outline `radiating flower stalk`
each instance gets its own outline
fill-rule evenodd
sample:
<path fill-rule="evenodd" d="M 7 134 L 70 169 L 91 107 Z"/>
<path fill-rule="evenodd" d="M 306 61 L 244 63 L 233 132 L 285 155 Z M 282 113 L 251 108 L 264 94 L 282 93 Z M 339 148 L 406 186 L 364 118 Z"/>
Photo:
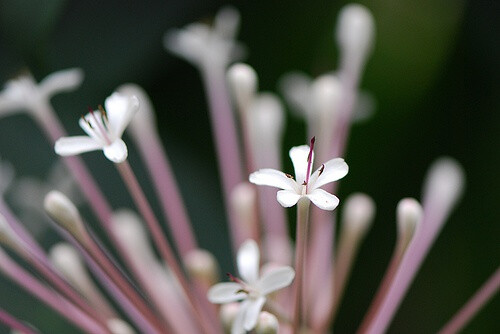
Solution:
<path fill-rule="evenodd" d="M 235 63 L 245 54 L 235 37 L 240 21 L 236 9 L 225 8 L 216 15 L 213 26 L 198 23 L 167 33 L 164 42 L 167 49 L 190 62 L 199 69 L 206 89 L 231 240 L 238 272 L 226 274 L 229 282 L 220 282 L 218 263 L 210 251 L 200 248 L 166 152 L 161 142 L 151 101 L 142 88 L 132 84 L 122 85 L 99 106 L 80 118 L 79 123 L 86 136 L 68 136 L 50 103 L 52 94 L 76 89 L 83 78 L 82 70 L 74 69 L 54 73 L 38 84 L 28 75 L 12 80 L 0 95 L 0 118 L 21 110 L 32 116 L 62 158 L 91 207 L 108 242 L 101 241 L 71 199 L 65 194 L 56 190 L 45 193 L 44 206 L 56 232 L 67 242 L 54 245 L 48 252 L 40 246 L 5 200 L 14 177 L 12 168 L 4 161 L 0 162 L 0 271 L 82 331 L 89 333 L 247 333 L 327 333 L 332 326 L 360 246 L 375 218 L 375 200 L 360 192 L 341 200 L 336 195 L 338 181 L 347 176 L 349 168 L 343 157 L 350 129 L 365 95 L 358 90 L 364 67 L 374 43 L 374 20 L 368 9 L 360 5 L 347 5 L 340 13 L 336 34 L 340 55 L 339 67 L 334 74 L 325 74 L 313 80 L 297 74 L 282 79 L 283 92 L 291 107 L 303 114 L 307 128 L 308 140 L 297 139 L 297 145 L 288 151 L 294 167 L 294 176 L 281 171 L 281 144 L 284 126 L 284 108 L 276 94 L 258 92 L 257 74 L 248 64 Z M 378 291 L 359 328 L 359 333 L 382 333 L 386 331 L 426 255 L 463 191 L 465 176 L 459 164 L 451 158 L 442 158 L 432 166 L 425 181 L 422 204 L 411 198 L 402 199 L 397 208 L 397 239 L 392 258 Z M 74 155 L 101 149 L 106 157 L 115 166 L 135 204 L 135 208 L 112 208 L 83 161 Z M 498 269 L 463 309 L 443 327 L 441 333 L 454 333 L 463 328 L 475 313 L 498 291 L 500 281 Z M 161 205 L 161 219 L 152 208 L 128 160 L 127 137 L 132 139 L 146 167 Z M 35 328 L 0 308 L 0 322 L 18 333 L 37 333 Z M 296 236 L 291 238 L 285 209 L 297 206 Z M 334 235 L 336 219 L 341 222 L 338 244 Z M 167 227 L 172 238 L 173 246 L 164 232 Z M 340 203 L 342 215 L 336 214 Z"/>

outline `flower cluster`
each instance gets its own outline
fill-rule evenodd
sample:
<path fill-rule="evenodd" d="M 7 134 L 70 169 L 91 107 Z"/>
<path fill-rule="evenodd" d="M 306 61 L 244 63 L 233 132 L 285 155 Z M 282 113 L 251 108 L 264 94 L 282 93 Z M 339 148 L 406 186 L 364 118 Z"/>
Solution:
<path fill-rule="evenodd" d="M 121 86 L 105 100 L 104 105 L 80 118 L 79 124 L 87 136 L 67 136 L 49 101 L 53 93 L 77 89 L 82 79 L 82 70 L 74 69 L 54 73 L 38 84 L 28 75 L 8 82 L 0 96 L 0 118 L 21 110 L 26 110 L 43 130 L 58 156 L 73 176 L 74 183 L 63 191 L 54 183 L 44 194 L 43 206 L 55 230 L 65 242 L 56 244 L 47 252 L 27 230 L 19 213 L 12 210 L 5 197 L 14 179 L 12 167 L 3 161 L 0 166 L 0 271 L 83 332 L 96 334 L 161 333 L 327 333 L 332 326 L 360 246 L 375 216 L 375 201 L 365 194 L 355 193 L 341 200 L 337 196 L 338 181 L 348 174 L 349 168 L 343 157 L 350 126 L 360 114 L 369 115 L 360 105 L 366 95 L 358 92 L 363 70 L 372 49 L 375 33 L 374 19 L 368 9 L 360 5 L 347 5 L 340 13 L 336 34 L 340 52 L 339 68 L 314 80 L 292 74 L 284 78 L 281 87 L 289 105 L 305 117 L 310 145 L 293 146 L 289 151 L 295 176 L 281 171 L 281 146 L 284 124 L 284 108 L 277 95 L 258 92 L 256 72 L 249 65 L 235 62 L 243 56 L 245 50 L 235 38 L 240 21 L 236 9 L 226 8 L 216 15 L 213 26 L 199 23 L 168 32 L 163 40 L 167 49 L 193 63 L 202 73 L 207 94 L 229 231 L 238 274 L 227 274 L 229 282 L 221 282 L 218 262 L 211 252 L 200 247 L 159 135 L 151 101 L 141 87 L 131 84 Z M 397 206 L 397 240 L 389 266 L 370 307 L 359 327 L 359 333 L 385 333 L 431 246 L 462 193 L 465 177 L 460 165 L 452 158 L 440 158 L 429 168 L 421 203 L 413 198 L 403 198 Z M 136 208 L 112 208 L 79 154 L 100 149 L 116 168 Z M 500 273 L 498 269 L 463 309 L 442 328 L 441 333 L 453 333 L 461 329 L 500 287 Z M 160 204 L 162 217 L 152 207 L 128 159 L 127 139 L 132 140 L 147 169 Z M 0 308 L 0 323 L 22 333 L 37 333 L 35 328 Z M 100 224 L 98 234 L 77 207 L 84 196 Z M 291 236 L 286 209 L 296 206 L 295 238 Z M 340 220 L 340 235 L 334 239 L 335 223 Z M 71 199 L 77 186 L 82 193 Z M 335 211 L 341 202 L 342 215 Z M 170 238 L 163 232 L 169 228 Z M 97 236 L 106 236 L 106 243 Z"/>

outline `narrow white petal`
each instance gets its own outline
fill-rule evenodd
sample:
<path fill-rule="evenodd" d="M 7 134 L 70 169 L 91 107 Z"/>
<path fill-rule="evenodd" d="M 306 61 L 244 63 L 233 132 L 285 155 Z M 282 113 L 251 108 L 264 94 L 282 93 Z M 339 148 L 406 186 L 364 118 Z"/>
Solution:
<path fill-rule="evenodd" d="M 281 190 L 277 192 L 277 199 L 280 204 L 284 207 L 290 207 L 296 205 L 299 200 L 299 199 L 303 196 L 293 191 L 287 190 Z"/>
<path fill-rule="evenodd" d="M 222 303 L 229 303 L 243 299 L 248 296 L 246 293 L 239 291 L 243 288 L 239 283 L 231 282 L 227 282 L 225 283 L 220 283 L 213 286 L 209 289 L 207 293 L 207 297 L 210 302 L 219 304 Z"/>
<path fill-rule="evenodd" d="M 63 137 L 57 140 L 55 144 L 55 152 L 59 155 L 64 156 L 68 156 L 75 155 L 86 152 L 95 150 L 102 149 L 102 145 L 94 139 L 87 136 L 75 136 L 73 137 Z"/>
<path fill-rule="evenodd" d="M 39 86 L 41 93 L 45 96 L 50 96 L 58 92 L 64 91 L 68 91 L 73 90 L 79 87 L 84 78 L 84 74 L 82 70 L 78 68 L 71 68 L 73 69 L 62 70 L 51 74 L 46 77 L 40 82 Z"/>
<path fill-rule="evenodd" d="M 291 284 L 295 276 L 295 272 L 294 269 L 288 266 L 283 266 L 272 269 L 265 274 L 261 277 L 257 284 L 258 288 L 262 295 L 266 295 L 270 293 L 283 288 Z"/>
<path fill-rule="evenodd" d="M 289 177 L 284 173 L 280 171 L 273 169 L 261 169 L 249 175 L 249 181 L 257 185 L 265 185 L 287 190 L 293 190 L 297 188 L 297 184 L 293 179 Z"/>
<path fill-rule="evenodd" d="M 136 96 L 129 96 L 115 92 L 105 100 L 105 109 L 108 117 L 109 125 L 113 132 L 116 137 L 121 137 L 126 127 L 130 122 L 137 111 L 139 107 L 139 102 Z"/>
<path fill-rule="evenodd" d="M 246 332 L 244 328 L 244 322 L 250 301 L 247 299 L 240 303 L 240 305 L 239 310 L 233 323 L 231 330 L 231 334 L 245 334 Z"/>
<path fill-rule="evenodd" d="M 128 152 L 126 144 L 121 139 L 117 139 L 110 145 L 104 147 L 103 150 L 104 154 L 106 158 L 115 163 L 120 163 L 126 160 L 127 156 L 128 156 Z"/>
<path fill-rule="evenodd" d="M 321 186 L 338 180 L 344 177 L 348 172 L 348 166 L 342 158 L 335 158 L 327 162 L 321 167 L 312 174 L 309 185 L 314 189 L 321 187 Z"/>
<path fill-rule="evenodd" d="M 239 273 L 242 279 L 251 284 L 257 281 L 259 276 L 259 270 L 260 256 L 259 249 L 257 243 L 253 240 L 249 239 L 242 244 L 238 251 L 237 258 L 237 264 Z"/>
<path fill-rule="evenodd" d="M 308 145 L 301 145 L 303 146 L 292 147 L 289 152 L 289 155 L 292 161 L 294 168 L 295 172 L 296 182 L 300 185 L 305 181 L 306 177 L 308 161 L 307 160 L 309 154 L 310 148 Z M 314 153 L 312 157 L 312 163 L 314 160 Z"/>
<path fill-rule="evenodd" d="M 331 211 L 335 209 L 339 203 L 339 199 L 335 196 L 327 192 L 322 189 L 314 189 L 310 194 L 306 195 L 315 205 L 324 210 L 326 210 Z"/>
<path fill-rule="evenodd" d="M 261 312 L 262 308 L 266 301 L 266 297 L 260 297 L 255 300 L 250 299 L 248 305 L 246 309 L 246 313 L 244 317 L 244 328 L 247 332 L 251 330 L 256 326 L 260 312 Z"/>

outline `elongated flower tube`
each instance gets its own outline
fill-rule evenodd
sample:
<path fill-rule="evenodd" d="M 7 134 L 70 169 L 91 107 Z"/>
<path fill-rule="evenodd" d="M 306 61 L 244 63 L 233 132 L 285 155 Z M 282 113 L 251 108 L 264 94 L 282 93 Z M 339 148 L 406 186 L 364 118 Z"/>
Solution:
<path fill-rule="evenodd" d="M 232 325 L 231 334 L 240 334 L 253 329 L 257 324 L 259 315 L 266 301 L 266 296 L 275 291 L 283 288 L 291 284 L 295 275 L 294 270 L 288 266 L 279 266 L 271 269 L 261 276 L 259 274 L 259 267 L 260 255 L 258 247 L 254 240 L 249 239 L 243 243 L 238 252 L 237 257 L 238 270 L 242 279 L 230 276 L 233 282 L 221 283 L 214 285 L 208 292 L 208 299 L 214 303 L 229 303 L 237 301 L 242 301 L 235 319 Z"/>
<path fill-rule="evenodd" d="M 56 153 L 62 156 L 69 156 L 101 149 L 109 160 L 115 163 L 124 162 L 128 155 L 127 148 L 121 137 L 126 127 L 130 122 L 139 106 L 139 100 L 135 97 L 129 97 L 118 93 L 114 93 L 105 100 L 105 109 L 100 106 L 100 110 L 91 111 L 85 116 L 80 119 L 79 126 L 88 134 L 85 136 L 63 137 L 56 141 L 55 146 Z"/>
<path fill-rule="evenodd" d="M 294 147 L 289 151 L 289 155 L 292 161 L 294 167 L 296 180 L 290 175 L 274 169 L 262 169 L 250 174 L 249 179 L 251 183 L 276 187 L 281 189 L 277 194 L 277 201 L 284 207 L 290 207 L 295 205 L 301 198 L 306 197 L 321 209 L 330 211 L 335 209 L 339 203 L 339 199 L 335 196 L 319 188 L 324 185 L 338 180 L 344 177 L 348 172 L 348 166 L 342 158 L 335 158 L 321 165 L 321 167 L 311 174 L 311 165 L 313 164 L 314 156 L 311 148 L 307 145 Z M 314 143 L 314 139 L 310 142 Z"/>

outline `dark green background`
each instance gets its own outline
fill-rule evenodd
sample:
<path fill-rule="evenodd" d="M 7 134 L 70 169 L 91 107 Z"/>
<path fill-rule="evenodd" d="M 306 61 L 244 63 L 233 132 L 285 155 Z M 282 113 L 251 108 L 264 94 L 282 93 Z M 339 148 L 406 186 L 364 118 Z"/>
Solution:
<path fill-rule="evenodd" d="M 362 87 L 372 92 L 377 100 L 376 114 L 368 121 L 354 126 L 346 157 L 351 173 L 341 182 L 340 199 L 355 191 L 364 191 L 375 198 L 378 212 L 375 223 L 362 247 L 335 324 L 336 333 L 350 333 L 355 330 L 367 307 L 388 262 L 395 238 L 394 209 L 401 197 L 419 197 L 422 180 L 429 164 L 442 154 L 452 156 L 463 164 L 467 177 L 466 193 L 437 240 L 392 324 L 390 333 L 431 333 L 439 329 L 499 265 L 500 253 L 500 183 L 499 42 L 498 1 L 410 0 L 362 1 L 372 10 L 376 19 L 377 37 L 374 54 L 368 64 Z M 220 259 L 223 272 L 230 271 L 231 261 L 204 95 L 197 70 L 162 50 L 162 36 L 167 29 L 210 17 L 223 3 L 219 1 L 28 1 L 0 0 L 0 84 L 28 67 L 39 81 L 52 71 L 79 66 L 85 71 L 85 81 L 79 91 L 54 97 L 53 104 L 70 133 L 80 134 L 76 119 L 90 107 L 99 104 L 119 85 L 126 82 L 137 82 L 148 91 L 157 110 L 162 137 L 175 169 L 201 244 Z M 275 90 L 277 81 L 288 70 L 301 70 L 316 76 L 336 68 L 336 51 L 332 38 L 336 14 L 344 3 L 340 1 L 240 1 L 231 3 L 241 10 L 242 20 L 240 39 L 249 49 L 247 61 L 259 72 L 261 90 Z M 0 120 L 0 155 L 15 164 L 19 175 L 45 175 L 56 155 L 27 116 L 14 116 Z M 1 278 L 0 306 L 29 321 L 47 333 L 73 333 L 64 322 L 13 284 Z M 131 205 L 112 166 L 98 152 L 84 156 L 114 206 Z M 497 296 L 467 328 L 466 333 L 499 333 L 500 304 Z M 284 154 L 290 146 L 304 143 L 304 123 L 289 114 Z M 152 196 L 151 190 L 133 147 L 129 158 Z M 58 240 L 51 230 L 38 237 L 46 246 Z M 292 165 L 284 160 L 289 171 Z"/>

